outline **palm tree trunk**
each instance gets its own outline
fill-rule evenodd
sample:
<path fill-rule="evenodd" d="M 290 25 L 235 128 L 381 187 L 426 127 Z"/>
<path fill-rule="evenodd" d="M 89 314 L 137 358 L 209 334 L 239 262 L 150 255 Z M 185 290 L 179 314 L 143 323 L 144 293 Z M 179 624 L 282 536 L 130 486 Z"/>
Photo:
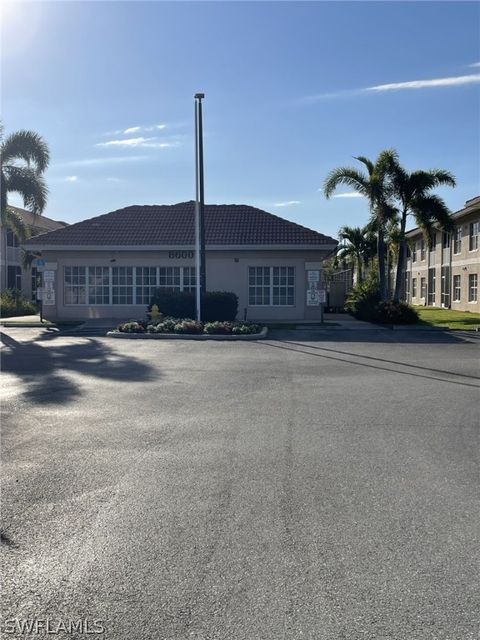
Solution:
<path fill-rule="evenodd" d="M 406 218 L 406 211 L 403 211 L 400 226 L 400 239 L 398 253 L 397 268 L 395 282 L 395 286 L 393 298 L 394 302 L 398 302 L 400 298 L 400 294 L 402 285 L 403 275 L 406 259 L 406 242 L 405 238 Z"/>
<path fill-rule="evenodd" d="M 378 265 L 379 285 L 380 297 L 382 301 L 386 301 L 386 287 L 385 264 L 385 248 L 384 233 L 383 224 L 380 222 L 378 230 L 377 248 L 378 258 Z"/>

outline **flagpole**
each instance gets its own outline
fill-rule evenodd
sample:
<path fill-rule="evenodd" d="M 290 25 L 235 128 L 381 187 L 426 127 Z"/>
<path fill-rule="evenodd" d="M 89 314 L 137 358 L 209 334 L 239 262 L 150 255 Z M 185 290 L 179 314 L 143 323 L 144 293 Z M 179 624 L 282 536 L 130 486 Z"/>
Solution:
<path fill-rule="evenodd" d="M 198 111 L 197 94 L 195 94 L 195 178 L 196 188 L 195 211 L 195 247 L 196 301 L 196 320 L 201 322 L 201 276 L 200 272 L 201 268 L 200 247 L 200 188 L 199 165 L 198 119 Z"/>

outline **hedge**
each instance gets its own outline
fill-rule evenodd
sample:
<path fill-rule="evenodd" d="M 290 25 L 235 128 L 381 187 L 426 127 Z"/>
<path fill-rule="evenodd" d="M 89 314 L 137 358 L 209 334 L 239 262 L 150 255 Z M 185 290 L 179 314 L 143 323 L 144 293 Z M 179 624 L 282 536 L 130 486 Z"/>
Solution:
<path fill-rule="evenodd" d="M 148 308 L 150 312 L 152 306 L 156 304 L 159 310 L 164 316 L 180 318 L 194 318 L 196 308 L 194 292 L 179 292 L 160 289 L 157 289 L 153 295 Z M 213 291 L 202 294 L 201 303 L 201 310 L 202 320 L 206 322 L 223 321 L 235 321 L 238 309 L 238 298 L 235 293 L 222 291 Z"/>
<path fill-rule="evenodd" d="M 29 315 L 33 315 L 37 314 L 37 309 L 33 303 L 23 296 L 21 294 L 17 289 L 6 289 L 0 293 L 0 311 L 1 317 L 5 317 Z"/>

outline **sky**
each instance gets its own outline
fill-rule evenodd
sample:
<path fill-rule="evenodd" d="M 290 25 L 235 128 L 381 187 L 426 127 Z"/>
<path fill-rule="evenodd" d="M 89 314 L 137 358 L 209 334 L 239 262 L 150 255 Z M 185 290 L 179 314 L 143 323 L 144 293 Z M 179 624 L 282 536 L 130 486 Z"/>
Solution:
<path fill-rule="evenodd" d="M 342 188 L 328 201 L 320 190 L 327 173 L 338 166 L 354 165 L 357 154 L 373 158 L 384 148 L 396 148 L 406 169 L 445 168 L 455 173 L 458 187 L 438 190 L 453 211 L 460 209 L 466 200 L 479 194 L 480 160 L 480 4 L 469 2 L 18 2 L 2 3 L 1 115 L 6 134 L 19 129 L 33 129 L 48 141 L 52 159 L 46 177 L 51 195 L 44 215 L 71 223 L 133 204 L 166 204 L 195 199 L 193 93 L 204 91 L 205 199 L 208 203 L 248 203 L 335 237 L 341 225 L 364 225 L 368 220 L 367 202 Z"/>

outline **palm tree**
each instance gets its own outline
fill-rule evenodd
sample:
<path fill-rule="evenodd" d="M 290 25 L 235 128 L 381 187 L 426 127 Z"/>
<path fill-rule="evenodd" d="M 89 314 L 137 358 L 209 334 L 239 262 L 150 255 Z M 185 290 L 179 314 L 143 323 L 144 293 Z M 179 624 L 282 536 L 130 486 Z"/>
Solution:
<path fill-rule="evenodd" d="M 434 225 L 438 224 L 445 232 L 451 230 L 452 226 L 449 210 L 442 198 L 431 193 L 432 189 L 442 185 L 456 187 L 456 179 L 449 171 L 438 169 L 424 171 L 420 170 L 409 172 L 400 165 L 397 154 L 392 157 L 389 172 L 394 198 L 399 202 L 400 220 L 397 267 L 393 297 L 395 301 L 399 301 L 406 256 L 406 242 L 405 235 L 407 216 L 412 214 L 417 226 L 423 230 L 427 242 L 431 242 Z"/>
<path fill-rule="evenodd" d="M 388 149 L 381 152 L 374 163 L 363 155 L 355 158 L 365 166 L 367 173 L 351 167 L 341 167 L 332 171 L 325 180 L 323 189 L 326 197 L 330 197 L 338 186 L 342 184 L 350 187 L 368 199 L 371 216 L 377 226 L 377 244 L 379 284 L 380 296 L 382 300 L 386 300 L 385 251 L 385 226 L 387 221 L 396 216 L 397 212 L 391 203 L 391 188 L 388 178 L 388 171 L 396 157 L 396 151 Z"/>
<path fill-rule="evenodd" d="M 28 229 L 22 220 L 8 204 L 8 193 L 17 192 L 22 197 L 25 207 L 35 215 L 43 212 L 46 205 L 48 192 L 44 179 L 42 175 L 49 163 L 49 152 L 47 144 L 41 136 L 33 131 L 23 130 L 12 133 L 3 140 L 3 127 L 0 127 L 0 167 L 1 171 L 0 202 L 1 225 L 11 230 L 20 238 L 28 237 Z"/>
<path fill-rule="evenodd" d="M 371 234 L 367 227 L 362 228 L 358 227 L 342 226 L 339 231 L 339 238 L 346 241 L 346 244 L 342 245 L 338 248 L 337 255 L 339 259 L 349 261 L 356 265 L 358 277 L 357 281 L 360 282 L 363 280 L 364 268 L 371 257 Z"/>

